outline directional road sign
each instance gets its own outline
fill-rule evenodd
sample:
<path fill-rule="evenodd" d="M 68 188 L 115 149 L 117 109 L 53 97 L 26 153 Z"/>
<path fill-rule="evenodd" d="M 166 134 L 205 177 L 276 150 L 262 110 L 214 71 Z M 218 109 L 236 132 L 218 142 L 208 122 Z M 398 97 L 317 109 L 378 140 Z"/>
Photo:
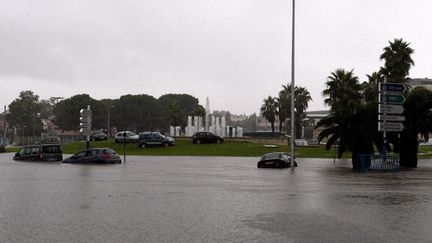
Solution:
<path fill-rule="evenodd" d="M 399 83 L 380 83 L 379 88 L 379 92 L 387 92 L 402 93 L 406 91 L 406 85 Z"/>
<path fill-rule="evenodd" d="M 404 116 L 396 115 L 380 115 L 382 114 L 378 115 L 378 120 L 383 121 L 390 121 L 390 122 L 392 121 L 401 122 L 405 120 L 405 117 Z"/>
<path fill-rule="evenodd" d="M 379 101 L 382 103 L 398 104 L 402 104 L 405 100 L 405 98 L 402 94 L 386 93 L 380 93 L 379 96 Z"/>
<path fill-rule="evenodd" d="M 394 122 L 378 122 L 378 131 L 394 132 L 398 132 L 402 131 L 404 127 L 402 123 Z"/>
<path fill-rule="evenodd" d="M 402 114 L 404 110 L 402 106 L 403 105 L 397 105 L 383 104 L 379 104 L 379 113 L 394 114 Z"/>

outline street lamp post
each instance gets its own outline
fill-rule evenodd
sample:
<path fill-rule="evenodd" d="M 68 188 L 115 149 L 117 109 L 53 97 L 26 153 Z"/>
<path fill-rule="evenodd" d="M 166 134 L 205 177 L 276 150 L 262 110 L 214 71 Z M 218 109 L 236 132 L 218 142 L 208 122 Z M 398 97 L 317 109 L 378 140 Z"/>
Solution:
<path fill-rule="evenodd" d="M 295 132 L 294 125 L 295 127 L 294 118 L 294 104 L 295 100 L 294 96 L 295 78 L 295 0 L 292 0 L 292 41 L 291 72 L 291 138 L 290 142 L 291 154 L 291 171 L 294 171 L 295 147 L 294 148 L 295 144 L 294 142 L 295 138 Z"/>

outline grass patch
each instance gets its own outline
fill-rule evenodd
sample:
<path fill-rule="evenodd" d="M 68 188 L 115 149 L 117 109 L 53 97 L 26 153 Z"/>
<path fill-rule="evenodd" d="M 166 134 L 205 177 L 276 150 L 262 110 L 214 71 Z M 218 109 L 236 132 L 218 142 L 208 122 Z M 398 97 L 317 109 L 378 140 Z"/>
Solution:
<path fill-rule="evenodd" d="M 242 141 L 226 141 L 221 144 L 194 144 L 189 140 L 176 140 L 176 145 L 168 147 L 152 147 L 143 149 L 138 147 L 138 144 L 126 144 L 126 154 L 131 155 L 144 155 L 167 156 L 230 156 L 253 157 L 259 157 L 266 153 L 280 151 L 290 152 L 289 146 L 287 145 L 278 146 L 277 148 L 271 148 L 265 147 L 261 144 Z M 325 148 L 321 146 L 315 147 L 296 147 L 296 157 L 311 158 L 332 158 L 336 155 L 334 150 L 325 150 Z M 118 144 L 111 140 L 107 141 L 91 141 L 91 147 L 109 147 L 115 150 L 118 154 L 123 154 L 124 144 Z M 63 153 L 70 154 L 77 153 L 85 148 L 85 142 L 77 142 L 79 143 L 74 143 L 62 145 L 62 149 Z M 344 157 L 350 157 L 350 153 L 346 153 Z"/>

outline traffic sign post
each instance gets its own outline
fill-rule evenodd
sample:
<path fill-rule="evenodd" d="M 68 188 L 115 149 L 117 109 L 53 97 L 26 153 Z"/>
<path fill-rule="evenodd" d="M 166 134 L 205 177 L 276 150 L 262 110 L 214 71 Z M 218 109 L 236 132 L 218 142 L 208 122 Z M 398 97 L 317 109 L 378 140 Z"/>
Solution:
<path fill-rule="evenodd" d="M 404 127 L 402 123 L 396 122 L 378 122 L 378 131 L 389 132 L 400 132 L 402 131 Z"/>
<path fill-rule="evenodd" d="M 389 83 L 385 82 L 383 83 L 379 83 L 378 87 L 379 95 L 378 100 L 379 104 L 378 111 L 379 112 L 378 117 L 378 131 L 383 131 L 383 151 L 384 161 L 386 160 L 387 140 L 386 132 L 401 132 L 404 128 L 402 123 L 405 119 L 405 117 L 399 114 L 403 114 L 404 109 L 403 109 L 402 105 L 406 100 L 403 94 L 407 89 L 406 85 L 399 83 Z"/>
<path fill-rule="evenodd" d="M 406 85 L 399 83 L 380 83 L 379 88 L 379 92 L 386 92 L 399 93 L 403 93 L 407 90 Z"/>
<path fill-rule="evenodd" d="M 86 142 L 86 147 L 87 149 L 90 148 L 90 137 L 92 129 L 92 112 L 90 108 L 90 104 L 89 106 L 88 104 L 87 109 L 81 109 L 80 112 L 80 132 L 81 134 L 86 136 L 87 137 Z"/>
<path fill-rule="evenodd" d="M 388 114 L 403 114 L 403 112 L 404 110 L 402 105 L 393 105 L 383 104 L 379 104 L 378 110 L 379 108 L 379 113 Z"/>
<path fill-rule="evenodd" d="M 389 121 L 398 122 L 402 122 L 406 119 L 405 118 L 404 116 L 394 115 L 383 115 L 379 114 L 378 116 L 378 120 L 381 121 Z"/>
<path fill-rule="evenodd" d="M 381 103 L 394 104 L 403 104 L 405 100 L 405 99 L 404 95 L 400 94 L 384 93 L 380 93 L 379 96 L 379 100 Z"/>

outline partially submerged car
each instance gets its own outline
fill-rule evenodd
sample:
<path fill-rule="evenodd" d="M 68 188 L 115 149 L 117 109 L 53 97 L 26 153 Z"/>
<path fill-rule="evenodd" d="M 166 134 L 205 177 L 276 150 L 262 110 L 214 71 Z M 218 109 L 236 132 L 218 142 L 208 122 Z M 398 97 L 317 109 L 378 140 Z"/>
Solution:
<path fill-rule="evenodd" d="M 87 163 L 94 164 L 110 164 L 121 163 L 121 159 L 119 155 L 113 149 L 109 148 L 90 148 L 73 155 L 70 157 L 64 160 L 63 163 L 74 163 L 89 164 Z"/>
<path fill-rule="evenodd" d="M 61 149 L 59 144 L 39 144 L 37 145 L 31 145 L 22 147 L 15 155 L 13 158 L 14 160 L 33 161 L 61 161 L 63 158 Z"/>
<path fill-rule="evenodd" d="M 257 165 L 258 168 L 286 168 L 291 166 L 291 157 L 285 152 L 271 152 L 273 153 L 268 153 L 263 155 Z M 297 167 L 297 163 L 294 159 L 294 166 Z"/>

